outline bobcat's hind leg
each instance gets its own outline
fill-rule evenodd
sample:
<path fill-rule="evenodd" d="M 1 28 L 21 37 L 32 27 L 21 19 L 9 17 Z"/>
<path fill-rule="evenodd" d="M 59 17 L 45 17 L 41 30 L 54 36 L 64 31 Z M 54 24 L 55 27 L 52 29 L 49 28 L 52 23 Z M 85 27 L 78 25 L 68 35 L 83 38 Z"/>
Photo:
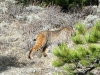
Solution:
<path fill-rule="evenodd" d="M 43 49 L 42 54 L 43 52 L 44 57 L 46 57 L 47 56 L 46 51 L 47 47 L 46 45 Z"/>
<path fill-rule="evenodd" d="M 46 42 L 46 36 L 43 34 L 38 34 L 37 38 L 36 39 L 36 43 L 35 44 L 29 53 L 29 59 L 33 59 L 32 54 L 36 51 L 40 49 L 45 46 Z"/>

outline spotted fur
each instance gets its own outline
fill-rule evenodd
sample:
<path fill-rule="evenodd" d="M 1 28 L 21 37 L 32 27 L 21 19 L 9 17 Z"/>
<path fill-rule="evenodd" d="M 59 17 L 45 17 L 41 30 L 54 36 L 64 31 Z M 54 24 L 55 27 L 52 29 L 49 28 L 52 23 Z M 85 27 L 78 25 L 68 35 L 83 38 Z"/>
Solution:
<path fill-rule="evenodd" d="M 53 31 L 43 31 L 38 34 L 37 33 L 36 42 L 34 46 L 33 46 L 29 53 L 29 58 L 32 59 L 33 58 L 32 55 L 33 53 L 40 49 L 42 49 L 42 52 L 44 56 L 46 56 L 46 52 L 45 52 L 47 47 L 51 44 L 57 44 L 58 45 L 64 42 L 65 43 L 67 43 L 72 40 L 70 40 L 71 35 L 75 32 L 74 31 L 72 27 L 64 27 L 59 30 Z"/>

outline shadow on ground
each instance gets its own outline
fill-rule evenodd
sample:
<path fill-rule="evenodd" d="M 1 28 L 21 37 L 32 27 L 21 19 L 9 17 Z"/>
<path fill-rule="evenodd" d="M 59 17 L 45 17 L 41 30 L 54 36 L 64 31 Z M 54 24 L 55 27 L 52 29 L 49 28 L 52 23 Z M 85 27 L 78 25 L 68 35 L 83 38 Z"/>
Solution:
<path fill-rule="evenodd" d="M 11 67 L 19 67 L 20 68 L 26 66 L 26 63 L 22 63 L 17 61 L 19 60 L 15 57 L 13 57 L 1 56 L 0 59 L 0 72 L 2 72 L 7 70 Z"/>

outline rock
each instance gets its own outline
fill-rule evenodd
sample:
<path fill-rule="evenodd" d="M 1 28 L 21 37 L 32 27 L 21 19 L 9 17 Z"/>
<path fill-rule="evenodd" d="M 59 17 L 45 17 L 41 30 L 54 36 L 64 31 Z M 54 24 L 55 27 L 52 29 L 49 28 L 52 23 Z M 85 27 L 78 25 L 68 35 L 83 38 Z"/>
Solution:
<path fill-rule="evenodd" d="M 40 18 L 37 14 L 32 14 L 28 16 L 27 17 L 27 22 L 31 24 L 41 19 Z"/>
<path fill-rule="evenodd" d="M 89 14 L 93 15 L 96 15 L 97 13 L 97 9 L 98 11 L 97 6 L 87 6 L 83 8 L 83 15 L 86 16 L 91 15 Z"/>
<path fill-rule="evenodd" d="M 95 15 L 88 15 L 84 21 L 84 24 L 87 29 L 91 28 L 95 23 L 99 18 L 100 20 L 99 16 Z"/>

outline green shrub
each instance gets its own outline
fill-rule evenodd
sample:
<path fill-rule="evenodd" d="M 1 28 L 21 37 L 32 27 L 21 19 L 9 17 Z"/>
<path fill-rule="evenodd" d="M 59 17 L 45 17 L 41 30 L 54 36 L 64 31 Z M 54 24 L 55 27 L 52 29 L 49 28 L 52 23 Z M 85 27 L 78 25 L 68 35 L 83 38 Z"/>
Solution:
<path fill-rule="evenodd" d="M 90 43 L 97 43 L 100 39 L 100 21 L 97 21 L 93 28 L 91 30 L 87 36 L 86 34 L 87 38 L 86 36 L 86 41 Z"/>
<path fill-rule="evenodd" d="M 87 67 L 89 64 L 90 66 L 90 64 L 89 60 L 83 59 L 84 60 L 80 60 L 80 64 L 83 64 L 81 65 Z"/>
<path fill-rule="evenodd" d="M 72 37 L 73 42 L 76 44 L 84 44 L 85 42 L 83 37 L 81 37 L 83 36 L 78 34 L 74 37 Z"/>
<path fill-rule="evenodd" d="M 59 66 L 64 66 L 64 68 L 67 74 L 70 75 L 77 75 L 75 74 L 79 75 L 81 74 L 86 75 L 88 71 L 89 74 L 93 74 L 90 71 L 95 68 L 98 67 L 100 67 L 100 21 L 98 21 L 91 29 L 86 31 L 84 27 L 84 25 L 80 24 L 76 24 L 76 35 L 74 36 L 72 36 L 72 40 L 74 43 L 74 50 L 72 47 L 72 49 L 67 47 L 65 43 L 64 45 L 64 43 L 54 49 L 53 52 L 54 55 L 57 56 L 57 59 L 54 60 L 53 65 L 54 66 L 58 67 Z M 79 69 L 81 70 L 76 70 Z M 91 66 L 92 64 L 92 68 Z M 85 71 L 84 69 L 85 67 Z"/>
<path fill-rule="evenodd" d="M 30 2 L 30 0 L 14 0 L 23 5 L 28 5 Z"/>
<path fill-rule="evenodd" d="M 64 64 L 64 62 L 58 59 L 56 61 L 55 59 L 52 63 L 53 66 L 58 67 L 65 65 Z"/>
<path fill-rule="evenodd" d="M 40 3 L 46 3 L 47 5 L 51 4 L 54 5 L 52 4 L 57 5 L 58 5 L 62 7 L 66 8 L 70 7 L 68 8 L 75 6 L 75 5 L 79 5 L 79 7 L 81 7 L 86 4 L 84 3 L 88 1 L 86 0 L 37 0 L 34 2 Z M 35 1 L 33 0 L 15 0 L 24 5 L 28 5 L 28 4 L 33 2 Z"/>
<path fill-rule="evenodd" d="M 76 25 L 75 23 L 76 33 L 79 34 L 85 35 L 86 34 L 86 30 L 83 24 L 79 23 L 77 23 Z"/>
<path fill-rule="evenodd" d="M 76 36 L 72 37 L 73 42 L 76 44 L 84 44 L 86 42 L 84 37 L 82 37 L 86 34 L 86 30 L 83 24 L 78 23 L 78 24 L 75 25 L 76 31 Z"/>

